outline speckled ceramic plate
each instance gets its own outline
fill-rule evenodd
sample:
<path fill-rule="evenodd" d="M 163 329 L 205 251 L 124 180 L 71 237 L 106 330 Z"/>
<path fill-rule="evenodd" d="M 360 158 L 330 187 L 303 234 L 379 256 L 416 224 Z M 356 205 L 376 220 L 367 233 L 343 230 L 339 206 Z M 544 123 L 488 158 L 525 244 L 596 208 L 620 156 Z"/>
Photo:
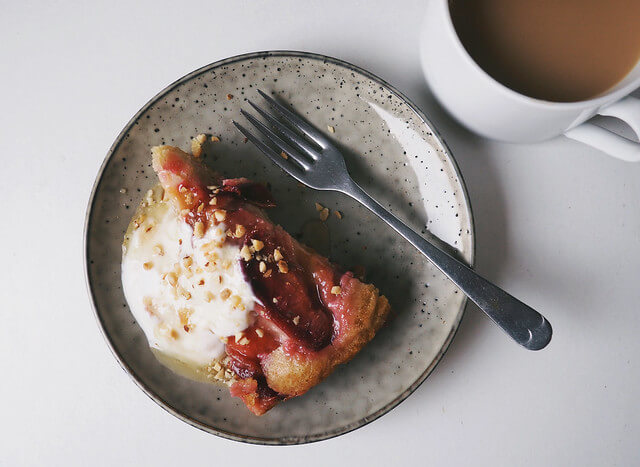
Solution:
<path fill-rule="evenodd" d="M 241 137 L 231 123 L 247 105 L 245 98 L 257 98 L 256 88 L 275 93 L 320 128 L 335 127 L 332 137 L 344 148 L 352 177 L 381 203 L 424 235 L 434 235 L 452 246 L 471 264 L 474 256 L 473 222 L 464 184 L 451 154 L 428 120 L 407 98 L 382 80 L 357 67 L 329 57 L 297 52 L 262 52 L 230 58 L 199 69 L 168 86 L 140 110 L 120 133 L 102 165 L 89 204 L 85 229 L 86 271 L 90 294 L 100 326 L 116 358 L 142 390 L 167 411 L 190 424 L 214 434 L 239 441 L 267 444 L 296 444 L 330 438 L 365 425 L 398 405 L 425 380 L 450 344 L 462 316 L 466 299 L 444 276 L 407 243 L 362 206 L 342 195 L 309 190 L 288 177 Z M 347 267 L 364 266 L 368 277 L 389 299 L 397 315 L 355 359 L 336 370 L 328 379 L 303 396 L 281 404 L 260 418 L 249 413 L 239 399 L 230 398 L 227 388 L 195 382 L 174 374 L 154 358 L 123 297 L 120 277 L 121 241 L 130 218 L 145 191 L 157 181 L 150 165 L 150 146 L 166 143 L 188 149 L 190 138 L 201 132 L 219 136 L 221 141 L 208 147 L 207 162 L 229 177 L 244 176 L 270 183 L 279 207 L 271 211 L 271 218 L 294 234 L 305 230 L 304 225 L 317 217 L 315 201 L 344 213 L 342 221 L 332 215 L 328 221 L 330 259 Z"/>

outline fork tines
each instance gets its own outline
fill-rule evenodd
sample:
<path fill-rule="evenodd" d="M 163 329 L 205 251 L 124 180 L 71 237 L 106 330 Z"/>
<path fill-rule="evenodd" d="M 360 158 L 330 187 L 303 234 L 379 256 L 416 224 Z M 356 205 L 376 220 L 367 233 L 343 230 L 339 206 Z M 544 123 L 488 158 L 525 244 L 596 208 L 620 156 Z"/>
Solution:
<path fill-rule="evenodd" d="M 254 144 L 275 163 L 288 173 L 297 178 L 294 171 L 301 172 L 310 170 L 314 161 L 318 160 L 322 149 L 328 145 L 326 137 L 302 118 L 260 90 L 258 92 L 266 102 L 270 112 L 260 107 L 249 100 L 248 102 L 264 120 L 266 124 L 262 122 L 248 112 L 241 110 L 242 115 L 248 120 L 262 137 L 258 137 L 236 121 L 233 121 L 234 125 Z M 295 163 L 288 163 L 289 158 Z"/>

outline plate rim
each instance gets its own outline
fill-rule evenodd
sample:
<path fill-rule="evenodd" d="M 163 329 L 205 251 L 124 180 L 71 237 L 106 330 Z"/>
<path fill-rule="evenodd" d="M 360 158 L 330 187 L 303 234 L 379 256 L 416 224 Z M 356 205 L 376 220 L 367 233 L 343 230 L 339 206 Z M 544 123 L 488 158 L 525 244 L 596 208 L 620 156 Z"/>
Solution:
<path fill-rule="evenodd" d="M 475 263 L 475 226 L 472 206 L 468 195 L 467 188 L 456 160 L 441 134 L 423 112 L 404 94 L 384 80 L 364 69 L 344 60 L 311 52 L 287 50 L 271 50 L 239 54 L 207 64 L 173 81 L 145 103 L 123 127 L 109 149 L 97 173 L 89 198 L 85 214 L 83 237 L 83 260 L 85 284 L 93 313 L 104 339 L 120 366 L 140 389 L 152 400 L 163 409 L 180 420 L 203 431 L 229 440 L 258 445 L 296 445 L 312 443 L 336 437 L 358 429 L 378 419 L 396 407 L 405 400 L 425 381 L 442 359 L 456 335 L 466 311 L 468 299 L 465 295 L 461 304 L 461 310 L 449 334 L 433 360 L 410 386 L 388 403 L 371 414 L 365 416 L 355 422 L 330 431 L 309 435 L 271 438 L 243 435 L 207 425 L 179 411 L 153 391 L 133 370 L 118 351 L 105 327 L 97 306 L 89 270 L 88 234 L 97 192 L 102 182 L 104 171 L 127 134 L 141 115 L 151 106 L 177 86 L 213 69 L 245 60 L 258 59 L 269 57 L 287 57 L 302 58 L 330 63 L 360 74 L 382 86 L 386 87 L 408 106 L 429 128 L 444 150 L 444 154 L 453 168 L 462 189 L 462 194 L 467 206 L 467 214 L 469 219 L 471 239 L 469 264 L 472 268 Z"/>

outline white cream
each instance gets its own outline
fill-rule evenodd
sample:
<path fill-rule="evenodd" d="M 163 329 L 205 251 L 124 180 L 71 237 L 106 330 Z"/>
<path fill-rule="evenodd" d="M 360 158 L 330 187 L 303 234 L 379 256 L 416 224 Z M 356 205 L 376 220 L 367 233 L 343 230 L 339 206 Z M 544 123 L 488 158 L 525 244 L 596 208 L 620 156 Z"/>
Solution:
<path fill-rule="evenodd" d="M 223 223 L 209 229 L 201 239 L 194 239 L 192 228 L 180 218 L 172 205 L 166 202 L 157 202 L 143 208 L 136 217 L 145 216 L 139 227 L 131 226 L 123 246 L 122 279 L 125 296 L 134 316 L 146 335 L 151 348 L 191 366 L 204 367 L 224 354 L 223 338 L 245 330 L 252 322 L 255 297 L 240 268 L 240 247 L 224 242 L 226 228 Z M 178 279 L 176 285 L 171 284 L 174 278 Z"/>

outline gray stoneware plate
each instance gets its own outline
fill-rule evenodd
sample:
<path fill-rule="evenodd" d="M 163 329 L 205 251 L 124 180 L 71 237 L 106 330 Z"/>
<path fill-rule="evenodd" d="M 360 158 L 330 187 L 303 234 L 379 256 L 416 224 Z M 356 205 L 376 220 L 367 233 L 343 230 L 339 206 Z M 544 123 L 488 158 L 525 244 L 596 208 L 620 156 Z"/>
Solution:
<path fill-rule="evenodd" d="M 320 128 L 335 127 L 335 133 L 326 133 L 344 148 L 351 174 L 371 195 L 423 235 L 434 235 L 454 247 L 467 262 L 473 264 L 474 246 L 472 214 L 462 178 L 450 152 L 429 121 L 407 98 L 382 80 L 357 67 L 336 59 L 308 53 L 278 51 L 254 53 L 225 59 L 195 71 L 173 83 L 149 101 L 124 128 L 109 151 L 96 180 L 88 207 L 85 229 L 86 273 L 90 297 L 100 326 L 114 355 L 140 388 L 164 409 L 191 425 L 228 439 L 261 444 L 299 444 L 329 438 L 354 430 L 383 415 L 409 396 L 428 376 L 450 344 L 463 314 L 466 298 L 442 274 L 406 242 L 362 206 L 340 194 L 314 191 L 296 183 L 242 138 L 230 122 L 240 118 L 240 108 L 248 109 L 247 98 L 259 101 L 257 88 L 269 92 L 289 103 Z M 206 161 L 228 177 L 243 176 L 270 183 L 279 206 L 271 211 L 271 218 L 292 233 L 320 230 L 315 202 L 344 213 L 342 221 L 332 215 L 325 224 L 329 232 L 328 252 L 329 258 L 347 267 L 364 266 L 369 279 L 388 297 L 397 315 L 353 361 L 338 368 L 328 379 L 304 395 L 281 404 L 260 418 L 249 413 L 239 399 L 229 397 L 227 388 L 191 381 L 168 370 L 154 358 L 124 299 L 120 280 L 121 242 L 130 218 L 145 192 L 157 181 L 150 164 L 150 147 L 168 142 L 188 150 L 191 138 L 201 132 L 219 136 L 221 141 L 208 146 Z"/>

